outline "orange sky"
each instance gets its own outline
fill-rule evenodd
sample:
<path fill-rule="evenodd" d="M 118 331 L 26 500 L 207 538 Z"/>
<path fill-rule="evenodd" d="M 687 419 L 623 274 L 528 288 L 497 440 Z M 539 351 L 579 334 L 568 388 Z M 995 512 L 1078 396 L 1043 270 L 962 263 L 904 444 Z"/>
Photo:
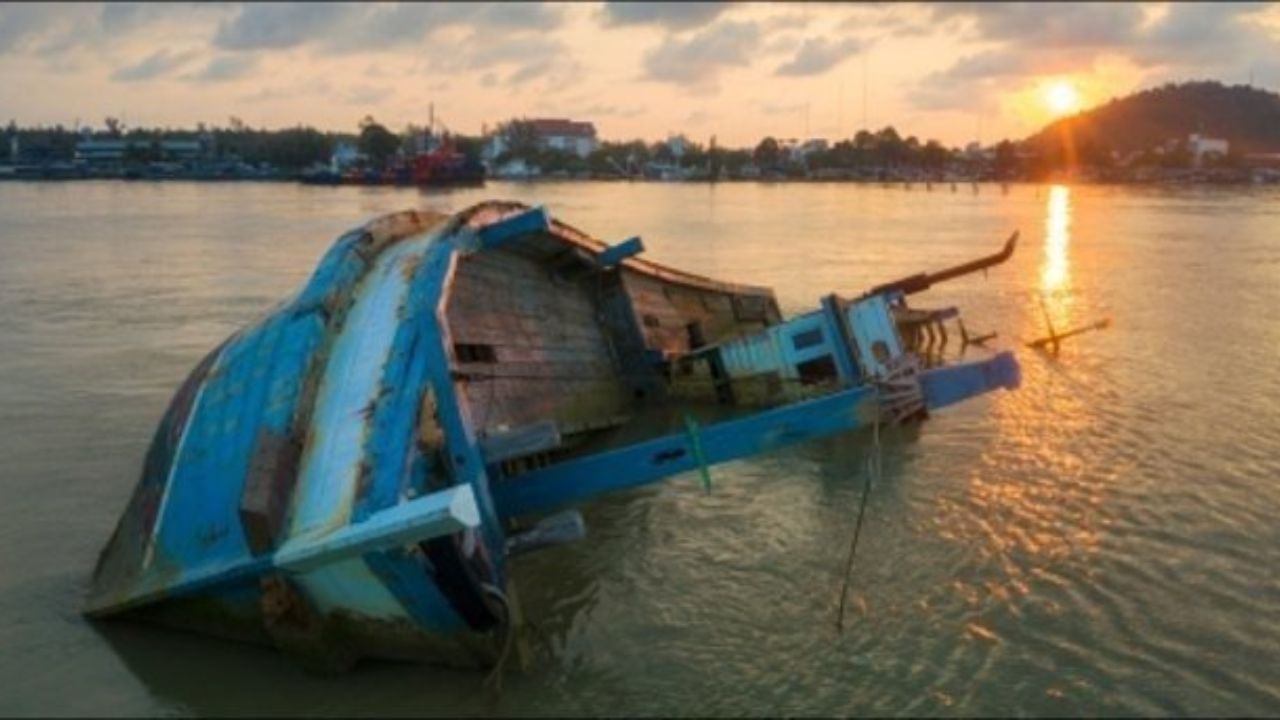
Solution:
<path fill-rule="evenodd" d="M 658 139 L 678 130 L 703 143 L 714 133 L 722 145 L 750 145 L 764 136 L 846 138 L 866 122 L 954 144 L 1027 135 L 1054 116 L 1048 98 L 1069 86 L 1085 106 L 1171 79 L 1215 79 L 1280 88 L 1280 9 L 1275 5 L 1141 4 L 954 4 L 936 5 L 738 4 L 541 4 L 351 5 L 298 3 L 252 5 L 0 4 L 0 121 L 101 125 L 106 114 L 123 116 L 129 125 L 225 124 L 232 114 L 255 126 L 276 127 L 301 123 L 351 131 L 366 113 L 396 128 L 426 121 L 429 103 L 448 127 L 469 134 L 512 116 L 564 116 L 593 121 L 604 139 Z"/>

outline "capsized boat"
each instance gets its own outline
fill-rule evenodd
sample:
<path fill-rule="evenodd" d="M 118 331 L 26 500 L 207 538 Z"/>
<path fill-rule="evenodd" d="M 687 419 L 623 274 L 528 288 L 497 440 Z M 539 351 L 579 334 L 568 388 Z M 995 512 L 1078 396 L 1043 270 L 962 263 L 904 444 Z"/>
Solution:
<path fill-rule="evenodd" d="M 906 297 L 941 281 L 994 266 L 1011 255 L 1017 234 L 996 254 L 945 271 L 888 282 L 854 298 L 828 293 L 812 311 L 784 319 L 771 289 L 717 281 L 646 261 L 639 237 L 608 245 L 552 218 L 541 208 L 492 200 L 451 215 L 409 211 L 378 218 L 338 239 L 297 294 L 211 351 L 179 387 L 153 438 L 136 489 L 96 565 L 85 613 L 92 617 L 127 616 L 279 647 L 315 667 L 342 668 L 361 657 L 409 658 L 477 668 L 495 664 L 519 619 L 508 576 L 513 557 L 583 535 L 582 518 L 573 508 L 599 496 L 800 442 L 883 423 L 916 423 L 932 411 L 988 391 L 1019 386 L 1019 367 L 1011 352 L 959 364 L 943 364 L 921 348 L 921 334 L 956 313 L 908 307 Z M 646 412 L 703 406 L 725 410 L 713 420 L 686 409 L 669 427 L 637 431 Z"/>

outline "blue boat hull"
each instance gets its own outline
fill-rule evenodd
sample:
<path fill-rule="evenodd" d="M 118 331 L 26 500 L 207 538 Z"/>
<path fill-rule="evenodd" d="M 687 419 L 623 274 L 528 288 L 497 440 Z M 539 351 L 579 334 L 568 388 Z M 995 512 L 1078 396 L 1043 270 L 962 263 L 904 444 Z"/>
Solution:
<path fill-rule="evenodd" d="M 518 620 L 506 568 L 519 522 L 605 494 L 706 465 L 878 422 L 880 393 L 870 379 L 875 360 L 857 355 L 866 313 L 888 311 L 870 301 L 830 305 L 819 318 L 829 352 L 850 352 L 802 398 L 786 393 L 762 401 L 769 408 L 735 420 L 588 452 L 585 441 L 618 429 L 637 405 L 663 403 L 679 395 L 670 379 L 673 358 L 702 358 L 724 370 L 713 398 L 784 366 L 816 367 L 809 355 L 799 358 L 737 347 L 739 337 L 790 332 L 769 290 L 721 283 L 638 260 L 639 238 L 610 247 L 523 205 L 495 201 L 450 216 L 409 212 L 382 217 L 337 239 L 302 290 L 206 356 L 177 391 L 154 436 L 136 490 L 98 561 L 86 610 L 91 617 L 137 616 L 218 635 L 273 644 L 315 666 L 344 667 L 360 656 L 422 659 L 467 667 L 493 664 Z M 1016 361 L 1006 353 L 981 363 L 929 370 L 918 378 L 921 401 L 933 408 L 1018 382 Z M 817 320 L 801 319 L 810 336 Z"/>

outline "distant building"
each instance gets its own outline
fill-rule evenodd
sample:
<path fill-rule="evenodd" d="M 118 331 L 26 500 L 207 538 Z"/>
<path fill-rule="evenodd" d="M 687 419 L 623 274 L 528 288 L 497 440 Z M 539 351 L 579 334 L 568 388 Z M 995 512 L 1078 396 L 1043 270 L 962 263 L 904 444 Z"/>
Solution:
<path fill-rule="evenodd" d="M 1229 149 L 1229 141 L 1222 139 L 1204 137 L 1197 133 L 1189 135 L 1188 148 L 1191 152 L 1193 166 L 1200 167 L 1204 158 L 1221 158 L 1227 156 Z"/>
<path fill-rule="evenodd" d="M 590 122 L 577 122 L 565 119 L 536 119 L 531 121 L 535 131 L 546 147 L 572 152 L 584 158 L 598 147 L 595 125 Z"/>
<path fill-rule="evenodd" d="M 542 147 L 570 152 L 584 158 L 598 147 L 597 133 L 594 124 L 590 122 L 581 122 L 557 118 L 540 118 L 520 121 L 529 124 Z M 509 132 L 511 123 L 499 127 L 489 139 L 484 149 L 484 159 L 492 161 L 507 151 L 510 146 Z"/>
<path fill-rule="evenodd" d="M 162 154 L 166 159 L 178 161 L 199 159 L 204 153 L 204 144 L 199 140 L 192 139 L 188 140 L 162 140 L 160 144 Z"/>
<path fill-rule="evenodd" d="M 668 150 L 674 158 L 679 159 L 683 157 L 687 150 L 690 143 L 683 135 L 673 135 L 668 138 L 665 143 Z"/>
<path fill-rule="evenodd" d="M 784 160 L 798 160 L 800 156 L 799 153 L 799 142 L 794 138 L 776 138 L 780 159 Z"/>
<path fill-rule="evenodd" d="M 493 176 L 502 179 L 525 179 L 537 177 L 541 174 L 540 168 L 528 165 L 524 159 L 517 158 L 508 161 L 502 165 L 493 170 Z"/>
<path fill-rule="evenodd" d="M 123 159 L 129 146 L 129 141 L 121 139 L 86 139 L 78 142 L 75 147 L 74 156 L 75 160 L 95 164 L 113 162 L 119 163 Z M 150 147 L 149 140 L 145 146 Z"/>
<path fill-rule="evenodd" d="M 159 159 L 174 162 L 195 161 L 205 156 L 205 145 L 199 139 L 167 139 L 158 141 L 148 138 L 117 139 L 113 138 L 85 138 L 76 143 L 73 159 L 92 165 L 109 165 L 118 164 L 125 160 L 131 150 L 149 152 L 158 151 Z"/>
<path fill-rule="evenodd" d="M 330 169 L 335 172 L 341 172 L 353 163 L 360 157 L 359 152 L 356 146 L 350 143 L 344 142 L 338 142 L 331 153 L 330 164 Z"/>
<path fill-rule="evenodd" d="M 815 153 L 823 152 L 827 151 L 829 147 L 829 142 L 825 139 L 817 138 L 807 140 L 799 146 L 799 151 L 801 155 L 806 157 Z"/>

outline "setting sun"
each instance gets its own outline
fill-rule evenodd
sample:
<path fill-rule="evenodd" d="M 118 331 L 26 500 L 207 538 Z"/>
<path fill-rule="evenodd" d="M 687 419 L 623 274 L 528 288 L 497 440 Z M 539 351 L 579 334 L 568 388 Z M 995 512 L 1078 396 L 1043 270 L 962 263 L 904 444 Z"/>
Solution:
<path fill-rule="evenodd" d="M 1074 112 L 1079 109 L 1081 102 L 1080 94 L 1075 86 L 1068 81 L 1057 81 L 1048 85 L 1044 92 L 1044 100 L 1049 109 L 1056 115 L 1062 115 Z"/>

